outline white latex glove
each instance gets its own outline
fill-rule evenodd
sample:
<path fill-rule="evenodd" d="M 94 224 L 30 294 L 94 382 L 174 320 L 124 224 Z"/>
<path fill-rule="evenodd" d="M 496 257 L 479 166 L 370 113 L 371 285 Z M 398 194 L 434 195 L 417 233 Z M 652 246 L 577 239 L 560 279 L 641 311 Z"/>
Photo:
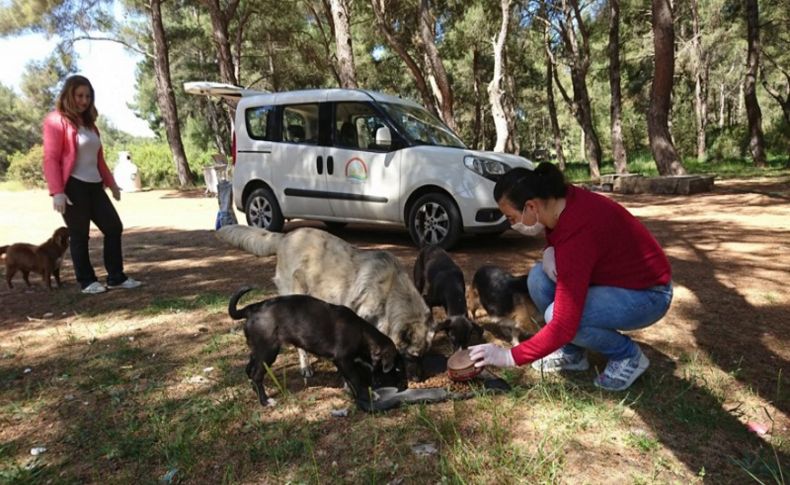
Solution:
<path fill-rule="evenodd" d="M 510 349 L 506 349 L 491 343 L 469 346 L 470 351 L 469 356 L 475 363 L 475 367 L 482 367 L 488 365 L 502 368 L 507 367 L 515 367 L 515 363 Z"/>
<path fill-rule="evenodd" d="M 66 205 L 73 205 L 69 198 L 67 197 L 65 193 L 61 193 L 53 195 L 53 209 L 59 213 L 64 214 L 66 209 Z"/>
<path fill-rule="evenodd" d="M 543 256 L 542 263 L 544 271 L 550 279 L 556 283 L 557 279 L 557 274 L 555 256 L 555 251 L 553 246 L 548 246 L 543 252 Z"/>
<path fill-rule="evenodd" d="M 110 189 L 112 193 L 113 197 L 116 201 L 120 201 L 121 197 L 120 189 L 117 185 L 110 188 Z"/>

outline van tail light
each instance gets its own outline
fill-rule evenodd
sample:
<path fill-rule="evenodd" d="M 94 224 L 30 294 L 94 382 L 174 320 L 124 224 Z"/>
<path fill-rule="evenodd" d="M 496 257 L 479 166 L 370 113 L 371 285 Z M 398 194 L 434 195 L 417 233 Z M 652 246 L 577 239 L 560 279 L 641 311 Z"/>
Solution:
<path fill-rule="evenodd" d="M 234 131 L 230 139 L 230 158 L 234 166 L 236 165 L 236 132 Z"/>

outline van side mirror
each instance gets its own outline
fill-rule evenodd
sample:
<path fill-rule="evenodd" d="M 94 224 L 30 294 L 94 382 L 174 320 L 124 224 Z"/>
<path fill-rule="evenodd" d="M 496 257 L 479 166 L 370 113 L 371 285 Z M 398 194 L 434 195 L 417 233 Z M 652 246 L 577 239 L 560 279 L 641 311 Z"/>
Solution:
<path fill-rule="evenodd" d="M 388 127 L 382 126 L 384 127 L 379 127 L 376 131 L 375 142 L 378 147 L 383 148 L 389 148 L 392 144 L 391 132 Z"/>

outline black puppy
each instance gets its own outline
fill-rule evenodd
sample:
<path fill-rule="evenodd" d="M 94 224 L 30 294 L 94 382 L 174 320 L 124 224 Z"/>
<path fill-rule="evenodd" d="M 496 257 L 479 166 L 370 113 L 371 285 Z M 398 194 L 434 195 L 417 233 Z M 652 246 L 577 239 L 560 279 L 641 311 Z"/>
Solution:
<path fill-rule="evenodd" d="M 274 362 L 283 344 L 290 344 L 319 356 L 331 359 L 346 381 L 357 400 L 368 401 L 370 387 L 391 386 L 403 391 L 407 386 L 403 360 L 391 339 L 344 306 L 334 305 L 307 295 L 290 295 L 275 297 L 237 309 L 238 300 L 252 288 L 244 287 L 235 292 L 229 302 L 228 312 L 232 319 L 247 319 L 244 326 L 245 335 L 251 354 L 246 370 L 255 387 L 260 403 L 265 406 L 275 403 L 266 396 L 263 383 L 266 372 L 264 364 L 270 367 Z"/>
<path fill-rule="evenodd" d="M 467 305 L 465 295 L 465 286 L 463 273 L 443 248 L 436 246 L 426 246 L 420 252 L 414 266 L 413 275 L 416 288 L 422 295 L 428 307 L 442 306 L 448 318 L 437 325 L 437 330 L 444 330 L 448 333 L 453 349 L 467 348 L 472 337 L 482 338 L 483 330 L 468 318 Z"/>
<path fill-rule="evenodd" d="M 488 265 L 479 268 L 474 275 L 472 284 L 467 292 L 467 305 L 473 317 L 478 318 L 478 310 L 483 309 L 498 324 L 509 328 L 511 332 L 511 344 L 517 345 L 522 332 L 542 322 L 542 318 L 530 297 L 527 286 L 527 275 L 521 276 L 515 276 L 496 266 Z"/>

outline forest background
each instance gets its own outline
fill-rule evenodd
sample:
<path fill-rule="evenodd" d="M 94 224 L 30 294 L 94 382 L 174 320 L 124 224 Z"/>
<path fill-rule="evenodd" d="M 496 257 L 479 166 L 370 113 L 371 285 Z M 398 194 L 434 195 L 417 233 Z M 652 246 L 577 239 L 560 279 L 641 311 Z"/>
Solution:
<path fill-rule="evenodd" d="M 110 163 L 120 150 L 130 151 L 147 187 L 186 187 L 201 183 L 202 169 L 215 153 L 230 154 L 232 106 L 220 100 L 185 94 L 182 83 L 203 79 L 270 91 L 343 86 L 376 90 L 417 100 L 453 128 L 470 148 L 518 153 L 535 161 L 550 160 L 559 164 L 573 180 L 595 180 L 601 173 L 624 172 L 672 174 L 710 172 L 722 175 L 784 172 L 790 162 L 790 4 L 789 0 L 629 0 L 542 0 L 538 1 L 494 0 L 6 0 L 0 3 L 0 36 L 10 37 L 37 32 L 59 40 L 57 47 L 47 59 L 28 63 L 17 91 L 0 84 L 0 178 L 29 186 L 41 184 L 41 119 L 51 110 L 64 78 L 80 69 L 74 45 L 88 39 L 119 43 L 143 56 L 137 67 L 137 92 L 132 110 L 148 123 L 156 138 L 134 138 L 100 117 L 99 124 Z"/>

